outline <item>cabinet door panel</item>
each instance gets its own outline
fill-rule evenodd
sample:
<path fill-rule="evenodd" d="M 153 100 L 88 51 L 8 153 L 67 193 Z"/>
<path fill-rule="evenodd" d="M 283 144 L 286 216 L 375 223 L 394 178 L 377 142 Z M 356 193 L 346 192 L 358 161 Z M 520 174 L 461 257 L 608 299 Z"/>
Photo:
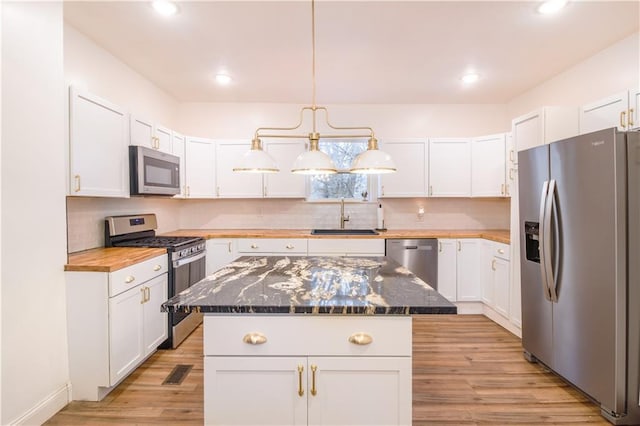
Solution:
<path fill-rule="evenodd" d="M 138 286 L 109 299 L 109 320 L 110 384 L 113 385 L 126 376 L 143 358 L 143 321 L 141 305 L 143 298 L 142 286 Z"/>
<path fill-rule="evenodd" d="M 128 148 L 129 143 L 128 130 L 128 114 L 121 108 L 86 92 L 71 88 L 70 97 L 70 195 L 89 196 L 129 197 L 128 175 Z"/>
<path fill-rule="evenodd" d="M 185 195 L 186 185 L 186 177 L 185 154 L 185 137 L 173 131 L 172 136 L 171 153 L 179 157 L 180 159 L 180 193 L 174 196 L 174 198 L 184 198 L 186 194 Z"/>
<path fill-rule="evenodd" d="M 206 242 L 207 257 L 206 255 L 206 274 L 207 276 L 215 272 L 235 259 L 237 255 L 234 249 L 234 241 L 230 239 L 208 239 Z"/>
<path fill-rule="evenodd" d="M 168 331 L 168 320 L 166 312 L 161 312 L 160 306 L 167 300 L 168 292 L 168 282 L 167 274 L 163 274 L 143 284 L 147 289 L 149 300 L 143 304 L 144 342 L 144 354 L 145 356 L 155 351 L 160 343 L 167 339 Z"/>
<path fill-rule="evenodd" d="M 302 198 L 306 197 L 306 183 L 304 175 L 290 173 L 294 162 L 297 157 L 306 150 L 305 142 L 296 140 L 288 141 L 273 140 L 264 143 L 264 150 L 274 158 L 280 170 L 278 173 L 264 174 L 265 197 L 274 198 Z"/>
<path fill-rule="evenodd" d="M 380 176 L 381 187 L 380 188 L 380 197 L 404 197 L 427 196 L 427 178 L 428 174 L 427 155 L 427 145 L 426 140 L 412 140 L 410 141 L 391 141 L 381 143 L 381 149 L 391 156 L 396 164 L 397 172 L 389 174 L 384 174 Z"/>
<path fill-rule="evenodd" d="M 262 181 L 262 173 L 246 173 L 234 172 L 233 168 L 237 166 L 241 158 L 246 152 L 250 150 L 251 145 L 249 141 L 216 141 L 216 165 L 217 195 L 222 198 L 262 198 L 263 194 Z"/>
<path fill-rule="evenodd" d="M 629 112 L 630 116 L 629 129 L 640 129 L 640 89 L 635 89 L 630 91 L 629 92 Z"/>
<path fill-rule="evenodd" d="M 528 114 L 514 119 L 512 123 L 512 135 L 516 151 L 520 151 L 544 144 L 544 114 L 543 110 L 538 110 Z"/>
<path fill-rule="evenodd" d="M 204 360 L 205 377 L 204 382 L 204 413 L 207 424 L 232 425 L 307 425 L 307 386 L 306 382 L 307 360 L 303 357 L 218 357 L 206 356 Z M 302 374 L 297 373 L 300 365 L 303 369 Z M 303 391 L 303 396 L 298 393 L 300 386 Z"/>
<path fill-rule="evenodd" d="M 438 253 L 438 292 L 447 299 L 452 302 L 457 301 L 456 280 L 456 240 L 450 239 L 438 239 L 439 252 Z"/>
<path fill-rule="evenodd" d="M 155 133 L 157 149 L 163 152 L 171 154 L 172 152 L 172 130 L 159 126 L 155 128 Z"/>
<path fill-rule="evenodd" d="M 360 358 L 316 357 L 309 358 L 307 376 L 309 390 L 308 403 L 308 417 L 310 425 L 411 425 L 411 357 L 379 358 Z M 311 393 L 315 377 L 315 396 Z M 316 367 L 315 374 L 312 369 Z"/>
<path fill-rule="evenodd" d="M 467 197 L 471 195 L 471 162 L 470 139 L 457 139 L 449 138 L 447 139 L 429 139 L 429 195 L 436 197 Z"/>
<path fill-rule="evenodd" d="M 509 317 L 510 293 L 510 285 L 509 274 L 510 262 L 504 259 L 498 258 L 494 258 L 494 262 L 492 263 L 493 271 L 494 302 L 495 310 L 507 318 Z"/>
<path fill-rule="evenodd" d="M 487 197 L 496 197 L 505 196 L 505 166 L 506 162 L 505 153 L 505 134 L 501 134 L 473 139 L 471 147 L 472 151 L 471 158 L 471 180 L 472 196 Z"/>
<path fill-rule="evenodd" d="M 130 144 L 135 145 L 144 146 L 148 148 L 156 149 L 154 138 L 154 129 L 151 121 L 138 117 L 132 115 L 130 119 Z"/>
<path fill-rule="evenodd" d="M 627 116 L 629 103 L 628 102 L 628 92 L 625 91 L 604 99 L 585 105 L 580 108 L 580 133 L 582 134 L 612 127 L 616 127 L 620 130 L 627 130 Z"/>
<path fill-rule="evenodd" d="M 483 240 L 481 243 L 481 261 L 480 265 L 482 277 L 482 301 L 490 307 L 494 307 L 494 270 L 493 272 L 494 264 L 494 258 L 493 253 L 495 249 L 495 242 Z"/>
<path fill-rule="evenodd" d="M 196 198 L 214 198 L 216 195 L 215 153 L 215 146 L 213 141 L 205 139 L 195 138 L 187 138 L 185 152 L 186 180 L 186 192 L 187 197 Z"/>
<path fill-rule="evenodd" d="M 458 246 L 457 259 L 457 295 L 458 301 L 481 301 L 482 275 L 480 272 L 480 258 L 479 243 L 477 239 L 460 239 L 456 241 Z"/>

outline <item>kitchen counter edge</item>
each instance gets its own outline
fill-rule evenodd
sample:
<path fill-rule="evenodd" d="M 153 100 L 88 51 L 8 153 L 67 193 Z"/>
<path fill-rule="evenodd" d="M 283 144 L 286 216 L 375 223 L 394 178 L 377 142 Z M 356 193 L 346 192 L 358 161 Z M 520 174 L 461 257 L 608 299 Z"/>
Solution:
<path fill-rule="evenodd" d="M 107 272 L 113 272 L 158 256 L 165 255 L 167 252 L 165 248 L 141 248 L 119 247 L 112 247 L 110 248 L 97 248 L 75 253 L 69 253 L 67 263 L 64 267 L 64 271 Z"/>

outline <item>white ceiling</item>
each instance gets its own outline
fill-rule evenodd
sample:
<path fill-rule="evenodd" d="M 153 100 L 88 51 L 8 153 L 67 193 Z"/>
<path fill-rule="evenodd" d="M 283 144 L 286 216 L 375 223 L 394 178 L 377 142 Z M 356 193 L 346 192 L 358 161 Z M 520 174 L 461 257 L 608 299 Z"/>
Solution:
<path fill-rule="evenodd" d="M 316 2 L 317 86 L 317 103 L 504 103 L 639 29 L 640 1 L 573 1 L 557 16 L 544 16 L 535 12 L 538 2 L 484 1 L 323 1 Z M 180 101 L 241 102 L 286 102 L 306 104 L 311 103 L 311 1 L 237 1 L 179 2 L 180 14 L 166 19 L 155 14 L 148 2 L 66 2 L 63 10 L 66 21 Z M 474 87 L 463 87 L 459 76 L 470 67 L 481 73 L 481 79 Z M 226 88 L 213 83 L 213 75 L 220 70 L 227 70 L 235 81 Z"/>

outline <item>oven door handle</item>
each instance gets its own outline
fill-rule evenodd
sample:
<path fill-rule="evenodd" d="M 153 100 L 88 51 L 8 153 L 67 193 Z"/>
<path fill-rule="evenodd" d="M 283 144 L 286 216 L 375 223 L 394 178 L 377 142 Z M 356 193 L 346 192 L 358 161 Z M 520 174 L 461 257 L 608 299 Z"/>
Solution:
<path fill-rule="evenodd" d="M 173 261 L 173 267 L 176 268 L 196 261 L 205 258 L 207 252 L 203 252 L 197 255 L 184 258 Z"/>

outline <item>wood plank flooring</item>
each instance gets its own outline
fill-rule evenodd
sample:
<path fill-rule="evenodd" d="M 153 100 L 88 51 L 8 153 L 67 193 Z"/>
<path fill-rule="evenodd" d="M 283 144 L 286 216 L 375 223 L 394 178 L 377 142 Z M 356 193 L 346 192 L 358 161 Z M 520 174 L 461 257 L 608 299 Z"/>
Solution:
<path fill-rule="evenodd" d="M 599 409 L 579 392 L 539 365 L 526 362 L 522 355 L 522 347 L 518 338 L 483 316 L 475 315 L 426 315 L 413 317 L 413 425 L 509 425 L 513 424 L 609 425 L 599 414 Z M 101 402 L 72 402 L 46 423 L 50 425 L 153 424 L 189 425 L 203 423 L 203 388 L 202 327 L 200 327 L 176 350 L 159 350 Z M 193 364 L 193 369 L 180 385 L 161 385 L 176 364 Z"/>

